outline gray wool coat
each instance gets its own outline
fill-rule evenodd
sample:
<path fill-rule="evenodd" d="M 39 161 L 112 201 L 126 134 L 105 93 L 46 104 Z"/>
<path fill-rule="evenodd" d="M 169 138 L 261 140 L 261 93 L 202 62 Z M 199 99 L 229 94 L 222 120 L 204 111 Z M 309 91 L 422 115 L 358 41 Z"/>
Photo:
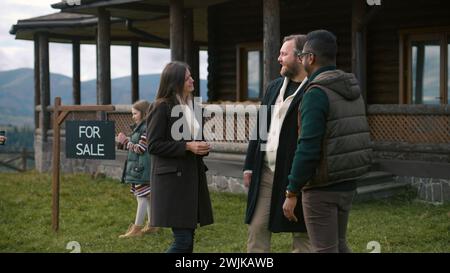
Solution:
<path fill-rule="evenodd" d="M 186 142 L 183 140 L 174 140 L 171 135 L 171 127 L 179 118 L 170 116 L 173 105 L 166 102 L 162 102 L 154 107 L 147 120 L 147 127 L 148 151 L 151 155 L 151 186 L 152 190 L 151 195 L 151 225 L 159 227 L 192 228 L 196 228 L 198 223 L 202 226 L 213 223 L 213 215 L 209 192 L 205 173 L 207 169 L 201 156 L 196 155 L 191 152 L 186 150 Z"/>

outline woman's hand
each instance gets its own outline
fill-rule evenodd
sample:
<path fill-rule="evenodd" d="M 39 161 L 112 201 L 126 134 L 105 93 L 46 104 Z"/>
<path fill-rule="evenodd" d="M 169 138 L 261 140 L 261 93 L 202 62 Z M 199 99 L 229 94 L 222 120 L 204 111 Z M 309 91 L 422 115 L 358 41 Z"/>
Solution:
<path fill-rule="evenodd" d="M 117 137 L 117 142 L 121 143 L 119 144 L 124 144 L 126 142 L 127 138 L 125 134 L 121 132 L 120 132 Z"/>
<path fill-rule="evenodd" d="M 186 145 L 186 150 L 188 150 L 197 155 L 205 155 L 209 153 L 210 149 L 210 144 L 206 142 L 202 141 L 194 141 L 190 142 L 187 142 Z"/>
<path fill-rule="evenodd" d="M 252 172 L 244 172 L 243 177 L 244 186 L 247 188 L 249 188 L 251 181 L 252 176 Z"/>

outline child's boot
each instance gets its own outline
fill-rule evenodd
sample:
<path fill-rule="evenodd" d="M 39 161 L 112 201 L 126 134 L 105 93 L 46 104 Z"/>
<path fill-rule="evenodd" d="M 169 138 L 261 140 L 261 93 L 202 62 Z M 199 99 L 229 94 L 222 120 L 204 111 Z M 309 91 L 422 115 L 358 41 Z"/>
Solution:
<path fill-rule="evenodd" d="M 132 237 L 141 236 L 143 235 L 142 230 L 143 227 L 138 225 L 130 224 L 130 225 L 126 233 L 122 235 L 119 236 L 119 238 L 128 238 Z"/>

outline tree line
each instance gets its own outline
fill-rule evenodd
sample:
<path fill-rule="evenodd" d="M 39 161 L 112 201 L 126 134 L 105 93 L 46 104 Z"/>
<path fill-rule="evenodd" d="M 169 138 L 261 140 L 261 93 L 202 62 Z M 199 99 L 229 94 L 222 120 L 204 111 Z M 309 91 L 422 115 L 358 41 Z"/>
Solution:
<path fill-rule="evenodd" d="M 5 145 L 0 145 L 0 153 L 22 151 L 25 147 L 27 151 L 34 151 L 34 129 L 28 126 L 21 127 L 10 125 L 0 125 L 0 130 L 6 131 L 7 140 Z"/>

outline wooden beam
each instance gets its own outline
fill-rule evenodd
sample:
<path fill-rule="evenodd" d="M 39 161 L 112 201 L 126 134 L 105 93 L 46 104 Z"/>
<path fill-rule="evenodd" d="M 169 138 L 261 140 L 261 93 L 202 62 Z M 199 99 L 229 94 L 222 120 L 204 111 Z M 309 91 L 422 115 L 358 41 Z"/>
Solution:
<path fill-rule="evenodd" d="M 59 111 L 64 112 L 71 112 L 98 111 L 114 111 L 115 107 L 112 105 L 81 105 L 65 106 L 63 105 L 59 107 Z"/>
<path fill-rule="evenodd" d="M 449 84 L 448 73 L 448 65 L 449 67 L 448 60 L 448 50 L 447 50 L 449 42 L 448 43 L 448 38 L 447 34 L 440 34 L 442 35 L 440 47 L 440 52 L 441 56 L 440 59 L 440 86 L 441 92 L 439 96 L 440 98 L 440 104 L 448 104 L 448 88 Z"/>
<path fill-rule="evenodd" d="M 27 169 L 27 153 L 26 148 L 23 148 L 22 152 L 21 153 L 22 172 L 23 171 L 25 172 Z"/>
<path fill-rule="evenodd" d="M 352 39 L 352 71 L 358 79 L 361 89 L 364 100 L 367 105 L 367 88 L 366 81 L 367 77 L 366 66 L 366 56 L 367 52 L 366 43 L 366 28 L 364 19 L 366 14 L 366 2 L 358 0 L 352 0 L 352 23 L 351 27 Z"/>
<path fill-rule="evenodd" d="M 42 142 L 47 142 L 47 130 L 49 129 L 50 121 L 50 114 L 46 108 L 50 103 L 50 83 L 49 60 L 49 46 L 48 37 L 47 33 L 39 33 L 39 61 L 40 83 L 40 94 L 41 96 L 40 101 L 42 106 L 40 114 L 40 126 L 42 133 Z"/>
<path fill-rule="evenodd" d="M 135 42 L 133 42 L 131 46 L 131 98 L 131 103 L 133 103 L 139 100 L 139 43 Z"/>
<path fill-rule="evenodd" d="M 370 7 L 370 11 L 368 11 L 364 17 L 362 22 L 363 26 L 366 26 L 371 23 L 370 22 L 374 20 L 374 19 L 385 7 L 385 5 L 378 5 L 380 6 L 375 6 L 371 8 Z M 359 1 L 362 2 L 358 4 L 363 4 L 364 1 Z"/>
<path fill-rule="evenodd" d="M 20 172 L 23 170 L 11 164 L 4 162 L 0 161 L 0 166 L 4 166 L 6 167 L 14 170 Z"/>
<path fill-rule="evenodd" d="M 185 9 L 184 12 L 184 27 L 183 31 L 184 37 L 183 42 L 184 40 L 184 56 L 183 60 L 189 65 L 190 65 L 192 69 L 193 55 L 194 37 L 193 18 L 193 10 L 191 9 Z"/>
<path fill-rule="evenodd" d="M 403 104 L 407 103 L 406 98 L 407 88 L 406 79 L 407 71 L 405 71 L 406 59 L 405 52 L 407 52 L 405 49 L 405 42 L 406 38 L 404 33 L 400 33 L 399 42 L 399 104 Z"/>
<path fill-rule="evenodd" d="M 69 43 L 73 43 L 73 40 L 86 41 L 90 41 L 95 42 L 97 38 L 95 35 L 79 35 L 63 34 L 53 33 L 49 33 L 49 37 L 50 39 L 67 40 L 64 42 Z"/>
<path fill-rule="evenodd" d="M 412 75 L 413 71 L 412 70 L 412 52 L 411 39 L 408 35 L 406 42 L 405 40 L 405 48 L 404 52 L 405 56 L 405 63 L 403 63 L 407 65 L 403 66 L 407 69 L 404 72 L 404 81 L 406 81 L 406 83 L 405 102 L 407 104 L 411 104 L 413 100 L 412 97 L 413 90 L 412 77 L 409 76 Z"/>
<path fill-rule="evenodd" d="M 184 58 L 183 58 L 186 63 L 192 67 L 193 57 L 194 36 L 193 17 L 193 10 L 191 9 L 185 9 L 184 12 L 184 27 L 183 31 L 184 35 Z"/>
<path fill-rule="evenodd" d="M 59 228 L 59 202 L 60 180 L 60 125 L 58 122 L 59 113 L 61 104 L 61 97 L 56 97 L 54 102 L 53 123 L 53 134 L 52 157 L 52 229 L 56 232 Z"/>
<path fill-rule="evenodd" d="M 162 13 L 169 14 L 170 11 L 169 7 L 160 5 L 154 5 L 142 3 L 137 2 L 139 3 L 128 3 L 120 5 L 115 5 L 110 8 L 126 10 L 143 12 L 147 12 Z"/>
<path fill-rule="evenodd" d="M 40 91 L 40 60 L 39 55 L 40 57 L 39 50 L 40 52 L 39 43 L 39 37 L 38 33 L 35 33 L 34 36 L 34 107 L 34 119 L 35 129 L 39 128 L 39 113 L 35 110 L 37 106 L 41 104 L 40 101 L 41 92 Z"/>
<path fill-rule="evenodd" d="M 363 2 L 365 1 L 356 0 L 352 0 L 352 18 L 351 22 L 352 44 L 352 72 L 354 73 L 358 73 L 357 68 L 358 64 L 357 63 L 358 59 L 357 52 L 358 48 L 357 47 L 357 39 L 356 35 L 360 32 L 361 32 L 364 26 L 363 27 L 363 23 L 365 12 L 365 7 L 366 3 Z"/>
<path fill-rule="evenodd" d="M 139 35 L 138 37 L 134 36 L 117 36 L 111 37 L 111 42 L 127 42 L 123 44 L 131 44 L 131 42 L 156 42 L 160 43 L 164 45 L 169 45 L 169 40 L 165 40 L 156 36 L 150 34 L 151 33 L 145 33 L 149 35 L 143 36 L 145 35 Z M 96 42 L 97 36 L 81 36 L 77 35 L 77 36 L 62 34 L 51 33 L 48 38 L 52 38 L 60 40 L 67 40 L 65 41 L 56 41 L 59 43 L 71 43 L 75 39 L 80 41 L 85 42 L 89 41 Z M 82 44 L 88 44 L 87 42 Z M 149 37 L 153 36 L 153 38 Z"/>
<path fill-rule="evenodd" d="M 72 81 L 73 91 L 73 104 L 77 105 L 81 104 L 81 91 L 80 70 L 80 41 L 74 39 L 73 44 L 73 77 Z"/>
<path fill-rule="evenodd" d="M 263 51 L 264 69 L 263 88 L 265 91 L 269 82 L 273 80 L 279 76 L 279 64 L 277 58 L 279 52 L 280 46 L 280 11 L 279 0 L 264 0 L 263 3 L 263 30 L 264 34 L 263 41 Z"/>
<path fill-rule="evenodd" d="M 183 17 L 184 19 L 183 9 L 184 3 L 183 5 L 183 0 L 170 0 L 170 38 L 171 60 L 174 61 L 184 61 L 184 41 L 183 43 L 184 35 L 183 24 L 184 22 Z"/>
<path fill-rule="evenodd" d="M 217 33 L 218 21 L 219 16 L 217 16 L 219 12 L 218 7 L 214 7 L 208 9 L 207 35 L 208 44 L 207 45 L 207 50 L 208 56 L 207 63 L 208 67 L 207 84 L 207 92 L 208 102 L 217 100 L 220 96 L 218 87 L 218 78 L 217 73 L 210 73 L 217 69 L 219 64 L 218 60 L 220 43 L 219 42 L 220 33 Z"/>
<path fill-rule="evenodd" d="M 149 40 L 161 43 L 163 45 L 171 47 L 170 46 L 170 41 L 168 40 L 152 34 L 148 32 L 144 31 L 133 26 L 133 20 L 126 20 L 126 26 L 128 31 L 139 36 Z"/>
<path fill-rule="evenodd" d="M 423 81 L 424 75 L 425 53 L 425 45 L 423 44 L 418 44 L 417 47 L 417 55 L 415 71 L 415 93 L 413 89 L 411 94 L 413 98 L 413 104 L 423 104 Z"/>
<path fill-rule="evenodd" d="M 200 92 L 199 87 L 199 48 L 194 42 L 194 34 L 193 13 L 193 9 L 185 9 L 184 26 L 184 61 L 190 66 L 191 70 L 190 70 L 192 78 L 194 79 L 194 96 L 199 96 Z"/>
<path fill-rule="evenodd" d="M 199 61 L 200 55 L 200 48 L 198 44 L 194 42 L 193 49 L 193 53 L 192 51 L 193 57 L 192 56 L 191 74 L 194 81 L 194 89 L 195 87 L 194 96 L 200 97 L 200 63 L 199 65 L 200 59 Z"/>
<path fill-rule="evenodd" d="M 247 87 L 248 81 L 248 51 L 249 47 L 251 47 L 250 43 L 241 43 L 236 45 L 236 76 L 237 74 L 236 81 L 236 101 L 244 101 L 248 99 L 248 85 Z"/>
<path fill-rule="evenodd" d="M 69 113 L 69 111 L 64 111 L 58 116 L 57 121 L 58 125 L 61 125 L 62 123 L 65 119 Z"/>
<path fill-rule="evenodd" d="M 12 158 L 5 161 L 1 161 L 1 163 L 8 164 L 21 158 L 23 156 L 21 155 L 17 156 L 16 156 Z"/>
<path fill-rule="evenodd" d="M 110 13 L 104 8 L 98 8 L 98 18 L 97 41 L 97 104 L 102 105 L 111 104 L 111 66 L 110 43 L 111 43 L 110 36 Z"/>

